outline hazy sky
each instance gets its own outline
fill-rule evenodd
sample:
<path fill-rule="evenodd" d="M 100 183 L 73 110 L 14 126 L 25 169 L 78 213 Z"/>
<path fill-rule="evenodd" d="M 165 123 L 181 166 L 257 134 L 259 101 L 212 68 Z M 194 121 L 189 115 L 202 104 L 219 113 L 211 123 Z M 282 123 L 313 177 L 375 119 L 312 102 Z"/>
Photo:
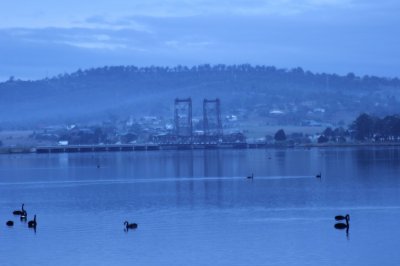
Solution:
<path fill-rule="evenodd" d="M 317 72 L 328 72 L 384 75 L 391 77 L 400 75 L 400 1 L 394 0 L 234 0 L 141 0 L 86 1 L 78 0 L 15 0 L 0 2 L 0 80 L 4 80 L 13 75 L 19 78 L 39 78 L 82 68 L 110 65 L 190 65 L 206 63 L 240 64 L 244 63 L 274 65 L 285 68 L 300 67 Z"/>

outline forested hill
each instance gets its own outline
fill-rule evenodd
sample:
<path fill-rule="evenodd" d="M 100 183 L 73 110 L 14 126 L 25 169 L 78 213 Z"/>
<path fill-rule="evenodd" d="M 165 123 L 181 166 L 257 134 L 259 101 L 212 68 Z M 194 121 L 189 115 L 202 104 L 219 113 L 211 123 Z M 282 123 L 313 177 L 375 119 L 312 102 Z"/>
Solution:
<path fill-rule="evenodd" d="M 104 120 L 106 116 L 153 115 L 172 116 L 173 100 L 177 97 L 192 97 L 194 114 L 201 112 L 201 103 L 203 98 L 221 98 L 223 113 L 247 112 L 249 116 L 267 116 L 272 109 L 278 109 L 294 116 L 293 122 L 305 118 L 302 116 L 317 108 L 326 110 L 322 119 L 334 122 L 349 115 L 349 120 L 354 119 L 354 115 L 365 112 L 383 115 L 398 111 L 400 95 L 400 80 L 396 78 L 392 79 L 369 76 L 359 77 L 352 74 L 341 76 L 335 74 L 315 73 L 298 68 L 288 70 L 267 66 L 235 65 L 201 65 L 192 67 L 179 66 L 175 67 L 151 67 L 119 66 L 97 68 L 82 70 L 69 74 L 62 74 L 55 77 L 34 81 L 23 81 L 12 78 L 0 84 L 0 123 L 4 125 L 48 123 L 73 121 L 78 119 L 83 120 Z"/>

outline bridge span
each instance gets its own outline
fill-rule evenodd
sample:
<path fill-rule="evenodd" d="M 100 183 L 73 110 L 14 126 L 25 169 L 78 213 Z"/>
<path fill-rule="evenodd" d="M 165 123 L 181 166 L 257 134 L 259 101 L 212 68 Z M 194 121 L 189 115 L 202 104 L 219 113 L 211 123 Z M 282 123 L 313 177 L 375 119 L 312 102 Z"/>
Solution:
<path fill-rule="evenodd" d="M 242 143 L 221 143 L 219 144 L 151 144 L 133 145 L 123 144 L 101 145 L 69 145 L 39 146 L 35 148 L 36 153 L 63 153 L 86 152 L 108 152 L 131 151 L 147 151 L 170 150 L 188 150 L 211 149 L 246 149 L 265 148 L 267 145 L 260 143 L 256 144 Z"/>

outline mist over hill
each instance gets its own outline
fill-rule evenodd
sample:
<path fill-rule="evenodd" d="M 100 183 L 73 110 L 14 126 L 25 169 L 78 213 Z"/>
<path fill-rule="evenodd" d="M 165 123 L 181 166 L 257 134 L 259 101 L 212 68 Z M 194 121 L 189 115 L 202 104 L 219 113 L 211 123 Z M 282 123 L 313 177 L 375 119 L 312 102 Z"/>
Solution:
<path fill-rule="evenodd" d="M 245 65 L 211 65 L 164 67 L 109 66 L 78 71 L 68 74 L 61 74 L 55 77 L 32 81 L 15 80 L 12 76 L 8 81 L 0 83 L 0 123 L 2 127 L 33 127 L 41 125 L 81 122 L 103 121 L 111 117 L 123 117 L 148 115 L 168 117 L 173 117 L 173 100 L 177 98 L 192 97 L 194 116 L 201 116 L 203 98 L 221 98 L 223 115 L 233 114 L 241 116 L 245 119 L 266 123 L 298 124 L 305 120 L 310 120 L 336 124 L 351 121 L 360 113 L 365 112 L 377 115 L 385 115 L 398 112 L 400 93 L 400 80 L 371 76 L 358 77 L 351 73 L 345 76 L 305 71 L 301 68 L 287 69 L 279 69 L 272 66 L 255 66 Z"/>

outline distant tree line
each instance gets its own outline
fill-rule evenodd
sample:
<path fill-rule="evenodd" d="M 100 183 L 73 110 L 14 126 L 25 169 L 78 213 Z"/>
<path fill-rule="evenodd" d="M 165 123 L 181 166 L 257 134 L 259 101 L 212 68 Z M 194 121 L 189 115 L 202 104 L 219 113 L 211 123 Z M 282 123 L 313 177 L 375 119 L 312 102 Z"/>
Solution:
<path fill-rule="evenodd" d="M 333 129 L 329 126 L 321 133 L 317 139 L 317 143 L 336 142 L 341 143 L 346 142 L 347 138 L 358 141 L 372 141 L 377 142 L 400 141 L 400 115 L 389 115 L 382 118 L 364 113 L 359 115 L 349 127 L 347 130 L 341 127 Z M 275 141 L 284 141 L 288 139 L 282 129 L 279 129 L 274 136 Z"/>
<path fill-rule="evenodd" d="M 342 127 L 340 127 L 333 129 L 331 127 L 327 127 L 318 138 L 317 141 L 319 143 L 331 142 L 342 143 L 346 142 L 346 138 L 350 137 L 350 132 Z"/>
<path fill-rule="evenodd" d="M 351 130 L 353 130 L 354 137 L 356 140 L 363 141 L 373 140 L 374 141 L 400 141 L 400 115 L 391 115 L 381 118 L 363 113 L 357 117 L 350 127 Z"/>
<path fill-rule="evenodd" d="M 241 75 L 233 78 L 238 79 L 244 76 L 262 75 L 268 77 L 274 81 L 290 80 L 298 84 L 306 84 L 310 86 L 317 84 L 321 84 L 327 87 L 340 88 L 352 88 L 361 87 L 365 89 L 369 88 L 386 87 L 400 87 L 400 79 L 396 78 L 385 78 L 367 75 L 360 77 L 352 73 L 342 76 L 336 74 L 318 73 L 314 73 L 310 71 L 305 71 L 300 67 L 289 69 L 282 69 L 272 66 L 243 64 L 233 65 L 218 64 L 218 65 L 203 64 L 189 67 L 180 65 L 172 67 L 168 67 L 152 66 L 148 67 L 126 66 L 107 66 L 100 68 L 93 68 L 85 70 L 79 70 L 71 74 L 61 74 L 51 80 L 62 80 L 66 78 L 75 78 L 95 76 L 104 76 L 125 77 L 130 75 L 149 76 L 161 76 L 165 75 L 178 77 L 181 74 L 193 78 L 193 76 L 216 75 L 221 77 L 221 74 L 234 75 Z"/>
<path fill-rule="evenodd" d="M 310 86 L 321 85 L 331 88 L 371 88 L 375 89 L 378 87 L 400 87 L 400 79 L 396 77 L 394 78 L 389 78 L 366 75 L 362 76 L 356 76 L 353 72 L 343 76 L 335 74 L 319 73 L 304 70 L 300 67 L 288 69 L 282 68 L 277 68 L 274 66 L 243 64 L 233 65 L 217 64 L 217 65 L 204 64 L 202 65 L 196 65 L 191 67 L 179 65 L 171 67 L 167 66 L 164 67 L 160 66 L 139 67 L 131 65 L 127 66 L 107 66 L 96 68 L 91 68 L 84 70 L 80 69 L 72 73 L 66 73 L 36 81 L 23 81 L 29 83 L 45 82 L 58 83 L 63 83 L 67 80 L 70 81 L 79 79 L 94 81 L 99 78 L 103 79 L 108 79 L 113 78 L 117 80 L 123 80 L 140 77 L 145 79 L 149 77 L 158 77 L 167 76 L 176 78 L 177 76 L 192 78 L 196 76 L 200 77 L 205 75 L 223 78 L 228 77 L 220 74 L 225 74 L 236 79 L 246 76 L 259 75 L 269 78 L 271 82 L 290 80 L 291 82 L 305 84 Z M 5 83 L 23 82 L 12 76 Z"/>
<path fill-rule="evenodd" d="M 340 127 L 333 129 L 330 127 L 328 127 L 317 137 L 316 142 L 321 143 L 333 142 L 336 143 L 342 143 L 346 142 L 346 138 L 350 137 L 350 132 L 342 127 Z M 274 139 L 276 143 L 281 143 L 285 142 L 291 144 L 303 144 L 311 142 L 310 136 L 306 134 L 300 133 L 292 133 L 288 137 L 283 129 L 279 129 L 274 135 Z"/>

